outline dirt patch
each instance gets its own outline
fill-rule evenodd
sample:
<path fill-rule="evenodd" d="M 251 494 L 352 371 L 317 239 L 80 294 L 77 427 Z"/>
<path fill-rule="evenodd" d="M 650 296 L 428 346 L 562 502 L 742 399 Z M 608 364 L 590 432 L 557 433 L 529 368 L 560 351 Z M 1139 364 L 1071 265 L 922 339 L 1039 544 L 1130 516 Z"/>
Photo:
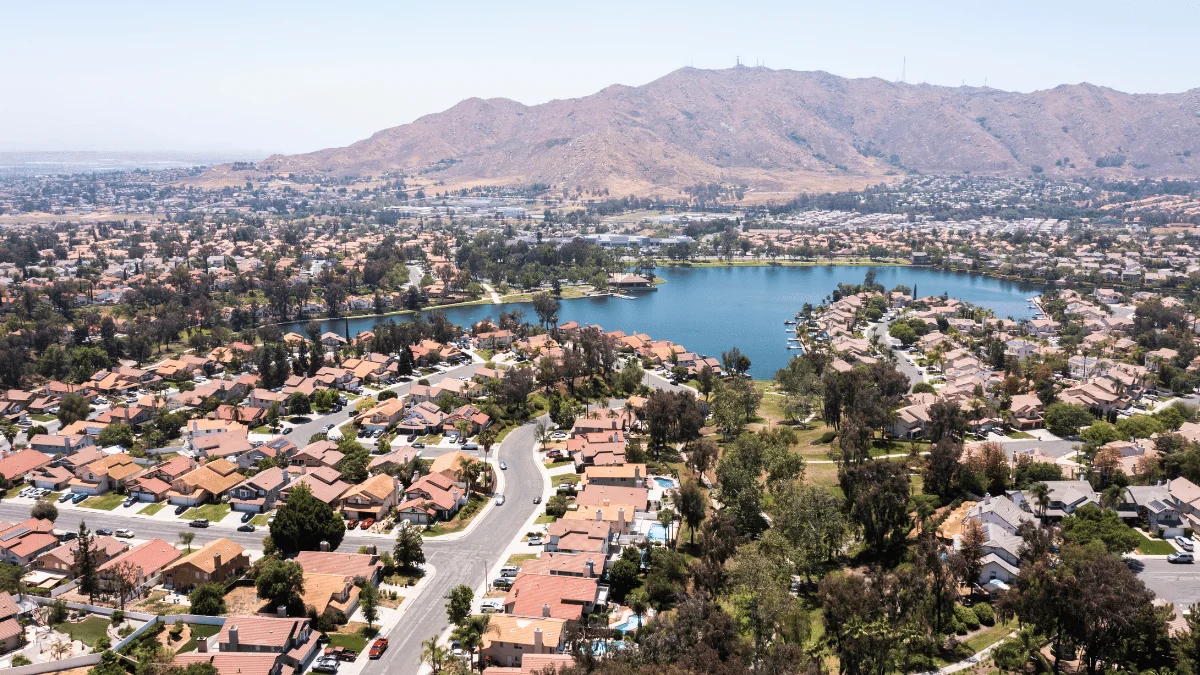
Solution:
<path fill-rule="evenodd" d="M 236 586 L 226 593 L 225 602 L 228 610 L 226 614 L 230 616 L 249 615 L 260 613 L 265 607 L 266 603 L 258 598 L 256 588 L 252 586 Z"/>

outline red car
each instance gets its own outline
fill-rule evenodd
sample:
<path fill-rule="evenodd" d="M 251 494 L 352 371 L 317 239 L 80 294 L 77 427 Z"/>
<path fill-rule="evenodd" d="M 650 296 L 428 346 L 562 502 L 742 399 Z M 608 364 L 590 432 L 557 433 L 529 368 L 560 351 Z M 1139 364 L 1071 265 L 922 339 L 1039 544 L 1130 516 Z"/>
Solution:
<path fill-rule="evenodd" d="M 370 528 L 375 522 L 373 518 L 367 518 L 361 522 L 361 526 L 360 526 L 362 530 L 366 530 Z"/>
<path fill-rule="evenodd" d="M 387 649 L 389 642 L 387 638 L 378 638 L 373 643 L 369 651 L 369 659 L 379 659 L 383 653 Z"/>

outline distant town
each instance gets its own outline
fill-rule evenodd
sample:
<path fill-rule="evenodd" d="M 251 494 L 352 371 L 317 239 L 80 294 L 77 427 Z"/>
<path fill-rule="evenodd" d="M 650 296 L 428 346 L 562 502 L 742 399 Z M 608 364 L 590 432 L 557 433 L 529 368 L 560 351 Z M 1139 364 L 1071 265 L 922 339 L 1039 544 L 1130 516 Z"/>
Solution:
<path fill-rule="evenodd" d="M 618 196 L 580 185 L 480 186 L 449 193 L 433 173 L 355 178 L 286 174 L 216 185 L 202 166 L 165 169 L 0 177 L 0 433 L 0 665 L 19 675 L 241 675 L 423 673 L 624 673 L 1193 672 L 1200 667 L 1200 574 L 1192 563 L 1200 510 L 1200 183 L 1173 180 L 1089 181 L 910 175 L 861 191 L 762 200 L 743 185 L 700 185 L 670 196 Z M 750 372 L 757 357 L 735 341 L 710 354 L 678 337 L 564 319 L 568 302 L 641 302 L 671 283 L 664 269 L 854 266 L 854 282 L 833 283 L 768 327 L 790 358 L 776 372 Z M 982 301 L 879 280 L 889 266 L 993 277 L 1015 287 L 1027 318 L 1004 316 Z M 449 313 L 465 307 L 482 313 L 459 326 Z M 728 336 L 767 329 L 747 321 Z"/>

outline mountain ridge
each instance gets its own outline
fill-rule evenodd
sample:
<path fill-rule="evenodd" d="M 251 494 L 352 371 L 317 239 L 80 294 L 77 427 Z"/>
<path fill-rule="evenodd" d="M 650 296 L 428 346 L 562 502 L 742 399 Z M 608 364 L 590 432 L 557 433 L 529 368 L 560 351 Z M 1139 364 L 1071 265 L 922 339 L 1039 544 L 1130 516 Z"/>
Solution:
<path fill-rule="evenodd" d="M 389 172 L 431 177 L 446 186 L 544 184 L 637 193 L 666 193 L 705 183 L 746 184 L 753 191 L 774 193 L 801 192 L 841 183 L 869 183 L 910 172 L 1026 176 L 1038 169 L 1053 177 L 1200 177 L 1200 87 L 1176 94 L 1129 94 L 1091 83 L 1067 84 L 1027 93 L 984 88 L 890 82 L 877 77 L 849 79 L 821 71 L 795 71 L 743 66 L 724 70 L 678 69 L 642 86 L 611 85 L 589 95 L 528 105 L 506 98 L 468 98 L 443 111 L 421 116 L 412 122 L 382 130 L 348 146 L 295 155 L 274 155 L 259 163 L 261 170 L 277 173 L 326 173 L 342 176 L 378 175 Z"/>

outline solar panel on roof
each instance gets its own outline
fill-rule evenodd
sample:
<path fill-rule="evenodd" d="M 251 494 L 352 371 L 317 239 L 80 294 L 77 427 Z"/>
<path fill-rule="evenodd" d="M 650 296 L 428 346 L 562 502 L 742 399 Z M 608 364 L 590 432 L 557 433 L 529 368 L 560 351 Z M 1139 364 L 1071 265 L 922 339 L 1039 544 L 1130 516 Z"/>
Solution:
<path fill-rule="evenodd" d="M 9 532 L 0 537 L 0 541 L 7 541 L 20 536 L 30 531 L 30 527 L 22 525 L 11 532 Z"/>

